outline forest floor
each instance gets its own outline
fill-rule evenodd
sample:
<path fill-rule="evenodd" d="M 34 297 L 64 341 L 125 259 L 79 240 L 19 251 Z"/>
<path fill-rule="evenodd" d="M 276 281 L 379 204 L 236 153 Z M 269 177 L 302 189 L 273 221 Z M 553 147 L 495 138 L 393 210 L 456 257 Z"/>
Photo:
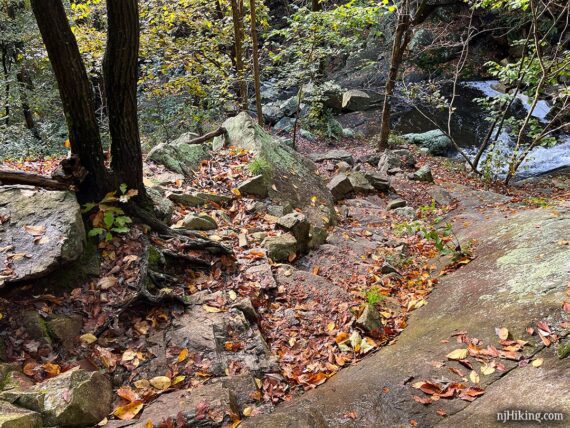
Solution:
<path fill-rule="evenodd" d="M 236 184 L 248 176 L 247 167 L 253 157 L 246 151 L 229 148 L 213 155 L 190 180 L 171 176 L 159 166 L 148 165 L 149 178 L 164 177 L 167 192 L 203 191 L 229 197 L 221 202 L 194 209 L 178 203 L 172 220 L 176 226 L 188 213 L 206 213 L 216 220 L 219 228 L 204 235 L 232 247 L 235 256 L 212 257 L 209 271 L 186 266 L 175 273 L 180 286 L 172 293 L 190 298 L 191 305 L 186 307 L 174 300 L 164 300 L 158 306 L 144 301 L 129 304 L 137 292 L 133 286 L 138 283 L 148 230 L 142 225 L 133 225 L 129 233 L 98 244 L 99 274 L 72 288 L 51 285 L 40 291 L 28 285 L 4 291 L 0 297 L 0 321 L 9 359 L 20 363 L 24 374 L 37 383 L 76 366 L 110 373 L 116 395 L 115 408 L 106 426 L 128 426 L 168 416 L 169 394 L 214 383 L 216 379 L 239 378 L 242 383 L 232 390 L 238 401 L 238 412 L 217 409 L 200 400 L 195 412 L 215 424 L 230 420 L 232 424 L 270 411 L 282 401 L 296 402 L 295 398 L 372 355 L 399 342 L 399 335 L 408 328 L 411 313 L 422 307 L 421 313 L 437 310 L 438 304 L 431 304 L 430 294 L 450 272 L 463 269 L 479 257 L 478 242 L 485 233 L 469 234 L 472 224 L 502 217 L 509 218 L 532 209 L 551 211 L 570 200 L 569 177 L 530 181 L 509 187 L 488 184 L 463 172 L 460 162 L 422 155 L 412 147 L 418 166 L 429 164 L 436 183 L 423 183 L 407 180 L 406 171 L 392 178 L 393 193 L 356 194 L 336 204 L 339 222 L 330 230 L 326 245 L 283 264 L 270 261 L 261 247 L 262 239 L 276 234 L 277 217 L 256 209 L 256 201 L 239 195 Z M 33 311 L 45 316 L 81 314 L 81 338 L 61 346 L 31 338 L 24 319 L 16 315 Z M 451 394 L 467 403 L 480 398 L 485 391 L 468 362 L 451 370 L 465 384 Z M 509 371 L 508 361 L 523 347 L 499 333 L 502 341 L 492 371 Z M 425 378 L 414 400 L 423 406 L 434 401 L 434 389 L 442 399 L 447 391 L 439 380 Z M 381 328 L 371 332 L 359 326 L 357 320 L 368 303 L 374 306 L 382 318 Z M 8 163 L 4 165 L 46 174 L 56 166 L 58 159 Z M 415 210 L 420 226 L 414 226 L 415 221 L 386 208 L 396 196 Z M 356 159 L 374 151 L 357 140 L 344 140 L 333 145 L 350 151 Z M 301 139 L 297 149 L 304 154 L 328 151 L 333 146 Z M 441 225 L 453 222 L 453 232 L 438 235 L 441 242 L 417 231 L 442 230 Z M 459 330 L 451 335 L 461 343 L 475 343 L 483 347 L 483 342 Z M 335 162 L 318 163 L 319 173 L 325 179 L 335 174 Z M 342 407 L 343 413 L 344 422 L 359 419 L 359 411 Z M 176 250 L 176 244 L 155 236 L 150 238 L 151 243 Z M 546 335 L 556 346 L 555 326 L 549 325 Z M 473 202 L 472 192 L 492 196 Z M 568 302 L 558 302 L 568 312 Z M 437 409 L 438 418 L 448 414 Z M 532 361 L 521 356 L 517 361 Z"/>

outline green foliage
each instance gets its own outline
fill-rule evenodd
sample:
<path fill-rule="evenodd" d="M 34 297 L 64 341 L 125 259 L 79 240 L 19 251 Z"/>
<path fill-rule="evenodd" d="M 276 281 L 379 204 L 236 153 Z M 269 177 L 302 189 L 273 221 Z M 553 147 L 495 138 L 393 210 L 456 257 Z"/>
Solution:
<path fill-rule="evenodd" d="M 531 197 L 526 200 L 526 201 L 529 205 L 538 206 L 536 207 L 547 208 L 552 207 L 553 205 L 552 201 L 546 198 L 540 197 Z"/>
<path fill-rule="evenodd" d="M 253 175 L 255 176 L 264 174 L 270 171 L 271 167 L 269 163 L 265 160 L 261 158 L 257 157 L 251 161 L 248 165 L 248 168 Z"/>
<path fill-rule="evenodd" d="M 381 294 L 379 288 L 374 286 L 370 288 L 370 289 L 366 291 L 365 296 L 367 303 L 371 305 L 375 305 L 379 302 L 385 300 L 385 296 Z"/>
<path fill-rule="evenodd" d="M 90 218 L 93 228 L 89 230 L 88 237 L 97 237 L 109 241 L 113 238 L 114 234 L 124 234 L 130 231 L 129 225 L 133 220 L 127 216 L 119 204 L 128 202 L 129 199 L 137 195 L 139 191 L 133 190 L 128 190 L 126 184 L 121 184 L 118 196 L 116 192 L 110 192 L 98 203 L 87 203 L 82 209 L 82 214 L 90 214 Z"/>
<path fill-rule="evenodd" d="M 403 222 L 395 225 L 395 230 L 397 234 L 404 235 L 416 235 L 431 242 L 439 253 L 443 255 L 451 255 L 454 259 L 458 259 L 462 256 L 468 255 L 466 251 L 459 243 L 453 232 L 452 225 L 447 223 L 441 227 L 436 227 L 442 220 L 437 218 L 434 223 L 429 224 L 419 220 Z"/>

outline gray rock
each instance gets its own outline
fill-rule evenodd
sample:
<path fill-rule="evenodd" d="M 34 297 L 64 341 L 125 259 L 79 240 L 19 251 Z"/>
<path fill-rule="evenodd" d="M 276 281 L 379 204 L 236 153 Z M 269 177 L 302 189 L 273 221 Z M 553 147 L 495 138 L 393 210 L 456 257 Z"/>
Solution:
<path fill-rule="evenodd" d="M 334 205 L 332 195 L 321 178 L 317 174 L 315 164 L 290 148 L 280 143 L 255 123 L 248 114 L 244 112 L 235 117 L 226 120 L 223 125 L 227 132 L 227 138 L 230 145 L 249 150 L 255 155 L 264 159 L 269 165 L 268 171 L 263 173 L 268 185 L 269 196 L 273 203 L 283 205 L 288 204 L 303 211 L 312 225 L 316 225 L 318 217 L 326 216 L 332 223 L 335 218 Z"/>
<path fill-rule="evenodd" d="M 337 172 L 342 173 L 346 173 L 350 171 L 351 169 L 351 165 L 344 161 L 340 161 L 342 162 L 338 162 L 336 165 Z"/>
<path fill-rule="evenodd" d="M 411 207 L 400 207 L 393 210 L 395 214 L 396 214 L 409 220 L 414 220 L 417 218 L 415 210 Z"/>
<path fill-rule="evenodd" d="M 266 238 L 263 244 L 268 252 L 268 257 L 275 261 L 288 261 L 290 255 L 296 253 L 297 246 L 297 242 L 294 236 L 290 233 L 286 233 L 281 235 L 273 237 Z"/>
<path fill-rule="evenodd" d="M 434 34 L 429 30 L 422 28 L 415 31 L 410 41 L 409 49 L 415 52 L 419 51 L 423 48 L 432 44 L 434 40 Z"/>
<path fill-rule="evenodd" d="M 74 315 L 69 316 L 61 315 L 57 315 L 47 322 L 47 329 L 51 337 L 59 341 L 68 350 L 73 348 L 75 340 L 81 333 L 83 325 L 83 318 L 79 315 Z"/>
<path fill-rule="evenodd" d="M 187 140 L 184 136 L 170 143 L 162 143 L 154 147 L 148 154 L 148 159 L 164 166 L 171 171 L 188 176 L 192 176 L 195 171 L 199 169 L 202 162 L 210 157 L 209 153 L 210 147 L 208 144 L 187 144 Z"/>
<path fill-rule="evenodd" d="M 297 242 L 299 251 L 304 252 L 308 249 L 308 245 L 310 238 L 309 234 L 310 230 L 310 225 L 305 215 L 297 212 L 293 212 L 278 219 L 277 224 L 278 227 L 292 234 L 295 238 Z"/>
<path fill-rule="evenodd" d="M 282 102 L 280 105 L 280 109 L 281 109 L 285 116 L 294 116 L 296 113 L 299 105 L 298 100 L 299 102 L 299 97 L 295 95 Z"/>
<path fill-rule="evenodd" d="M 340 150 L 336 149 L 323 153 L 313 153 L 309 155 L 310 159 L 317 163 L 329 160 L 332 161 L 342 161 L 346 162 L 351 165 L 353 165 L 354 161 L 353 157 L 351 153 L 345 150 Z"/>
<path fill-rule="evenodd" d="M 335 201 L 341 200 L 348 194 L 353 191 L 353 187 L 351 181 L 346 175 L 342 174 L 338 174 L 331 179 L 327 185 L 327 187 L 331 192 Z"/>
<path fill-rule="evenodd" d="M 37 311 L 33 310 L 29 310 L 22 313 L 21 322 L 26 332 L 30 338 L 37 340 L 42 340 L 46 342 L 51 343 L 47 327 L 47 323 Z"/>
<path fill-rule="evenodd" d="M 20 281 L 26 281 L 46 276 L 64 264 L 77 260 L 83 253 L 85 242 L 85 233 L 79 205 L 74 195 L 70 192 L 40 190 L 27 186 L 2 186 L 0 192 L 0 288 L 5 284 Z M 9 265 L 8 271 L 3 269 Z"/>
<path fill-rule="evenodd" d="M 154 211 L 158 218 L 169 224 L 171 219 L 174 212 L 174 204 L 170 199 L 165 197 L 164 192 L 155 187 L 147 187 L 146 191 L 152 202 Z"/>
<path fill-rule="evenodd" d="M 98 372 L 88 372 L 84 370 L 75 368 L 55 377 L 35 385 L 27 389 L 20 389 L 5 391 L 0 394 L 0 398 L 13 404 L 42 414 L 44 426 L 72 427 L 83 426 L 93 426 L 106 417 L 110 413 L 113 396 L 111 383 L 107 377 Z"/>
<path fill-rule="evenodd" d="M 385 175 L 378 173 L 370 173 L 365 175 L 365 177 L 376 190 L 382 192 L 388 192 L 390 189 L 391 183 L 389 178 Z"/>
<path fill-rule="evenodd" d="M 299 135 L 307 140 L 312 142 L 316 141 L 316 138 L 314 134 L 307 130 L 303 129 L 301 129 L 299 133 Z"/>
<path fill-rule="evenodd" d="M 370 304 L 366 304 L 364 309 L 360 317 L 356 321 L 356 326 L 358 327 L 370 335 L 375 336 L 379 334 L 382 328 L 382 323 L 380 315 L 377 310 L 375 306 Z"/>
<path fill-rule="evenodd" d="M 428 191 L 429 194 L 438 206 L 447 206 L 452 204 L 456 200 L 452 196 L 450 192 L 440 187 L 435 187 Z"/>
<path fill-rule="evenodd" d="M 391 176 L 400 174 L 404 172 L 402 169 L 397 167 L 398 168 L 391 168 L 386 171 L 387 175 Z"/>
<path fill-rule="evenodd" d="M 259 283 L 260 289 L 273 289 L 277 288 L 277 284 L 273 276 L 272 270 L 270 264 L 266 262 L 256 265 L 249 268 L 245 271 L 245 277 L 250 281 Z"/>
<path fill-rule="evenodd" d="M 274 125 L 285 116 L 284 112 L 277 106 L 272 103 L 268 104 L 262 106 L 262 111 L 264 122 L 270 125 Z"/>
<path fill-rule="evenodd" d="M 395 273 L 399 274 L 398 270 L 390 264 L 388 262 L 384 262 L 381 267 L 381 273 L 386 275 L 388 274 Z"/>
<path fill-rule="evenodd" d="M 406 201 L 405 201 L 401 199 L 396 199 L 389 202 L 388 203 L 386 209 L 389 210 L 394 210 L 398 208 L 404 207 L 407 205 Z"/>
<path fill-rule="evenodd" d="M 387 175 L 388 170 L 393 168 L 397 168 L 402 166 L 402 162 L 401 158 L 393 153 L 389 150 L 385 150 L 380 156 L 377 167 L 380 174 Z"/>
<path fill-rule="evenodd" d="M 236 399 L 230 390 L 221 383 L 215 383 L 208 385 L 203 385 L 190 391 L 185 389 L 162 395 L 145 408 L 141 414 L 140 421 L 150 421 L 151 425 L 159 428 L 166 420 L 175 421 L 177 427 L 217 427 L 230 424 L 229 414 L 240 415 L 240 410 L 236 403 Z"/>
<path fill-rule="evenodd" d="M 441 156 L 447 155 L 453 146 L 452 141 L 441 130 L 437 129 L 437 130 L 428 131 L 423 133 L 413 133 L 402 135 L 402 137 L 406 142 L 417 145 L 427 149 L 428 154 L 432 155 Z"/>
<path fill-rule="evenodd" d="M 203 214 L 198 215 L 192 214 L 187 214 L 183 220 L 183 227 L 190 230 L 200 230 L 204 231 L 217 229 L 218 225 L 215 220 L 211 217 L 207 215 Z"/>
<path fill-rule="evenodd" d="M 264 198 L 268 196 L 268 188 L 265 182 L 263 175 L 258 175 L 248 179 L 240 183 L 237 188 L 242 194 L 247 195 L 258 196 L 256 197 Z"/>
<path fill-rule="evenodd" d="M 0 401 L 0 428 L 41 428 L 43 425 L 41 416 L 39 413 L 17 407 L 5 401 Z"/>
<path fill-rule="evenodd" d="M 292 132 L 295 124 L 295 118 L 284 117 L 276 123 L 274 127 L 275 131 L 287 133 Z"/>
<path fill-rule="evenodd" d="M 280 137 L 278 141 L 282 144 L 294 150 L 298 149 L 296 147 L 295 141 L 291 138 L 288 138 Z"/>
<path fill-rule="evenodd" d="M 291 204 L 287 203 L 283 205 L 276 205 L 270 204 L 272 205 L 267 206 L 267 210 L 268 214 L 269 214 L 276 217 L 281 217 L 290 213 L 293 212 L 293 208 Z"/>
<path fill-rule="evenodd" d="M 267 233 L 265 232 L 254 232 L 249 235 L 251 239 L 257 242 L 261 242 L 267 237 Z"/>
<path fill-rule="evenodd" d="M 228 196 L 222 195 L 203 192 L 182 193 L 174 192 L 167 197 L 172 201 L 190 207 L 198 207 L 206 205 L 212 203 L 219 205 L 225 204 L 230 202 L 234 199 Z"/>
<path fill-rule="evenodd" d="M 355 138 L 356 136 L 355 131 L 349 128 L 343 128 L 342 133 L 344 138 Z"/>
<path fill-rule="evenodd" d="M 404 166 L 412 168 L 416 166 L 416 161 L 413 155 L 410 150 L 404 149 L 396 149 L 391 151 L 392 154 L 399 157 L 401 161 Z"/>
<path fill-rule="evenodd" d="M 367 110 L 373 107 L 373 103 L 375 100 L 367 93 L 363 91 L 354 89 L 344 92 L 342 100 L 342 106 L 343 110 L 352 111 L 362 111 Z"/>
<path fill-rule="evenodd" d="M 348 177 L 354 191 L 359 192 L 369 192 L 375 190 L 374 186 L 370 182 L 366 177 L 364 173 L 358 172 L 352 172 Z"/>
<path fill-rule="evenodd" d="M 432 174 L 431 169 L 428 165 L 424 165 L 418 170 L 414 173 L 409 175 L 409 179 L 412 180 L 416 181 L 432 183 L 434 180 Z"/>
<path fill-rule="evenodd" d="M 249 298 L 245 298 L 232 305 L 232 307 L 241 311 L 245 317 L 251 324 L 255 324 L 258 320 L 259 316 L 250 299 Z"/>

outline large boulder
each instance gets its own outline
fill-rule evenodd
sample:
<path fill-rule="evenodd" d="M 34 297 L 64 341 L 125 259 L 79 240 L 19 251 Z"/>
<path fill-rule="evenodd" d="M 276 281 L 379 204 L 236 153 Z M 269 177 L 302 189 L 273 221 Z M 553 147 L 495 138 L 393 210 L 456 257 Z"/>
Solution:
<path fill-rule="evenodd" d="M 82 255 L 85 242 L 85 232 L 78 202 L 71 192 L 38 190 L 27 186 L 5 186 L 0 189 L 0 288 L 6 283 L 35 279 L 45 276 L 63 264 L 76 260 Z"/>
<path fill-rule="evenodd" d="M 309 155 L 310 159 L 317 163 L 327 161 L 342 161 L 346 162 L 351 165 L 354 164 L 354 159 L 351 153 L 345 150 L 339 149 L 334 149 L 327 152 L 321 153 L 313 153 Z"/>
<path fill-rule="evenodd" d="M 106 376 L 98 372 L 89 372 L 76 368 L 26 389 L 16 389 L 5 391 L 0 394 L 0 398 L 20 407 L 41 413 L 44 426 L 70 427 L 93 426 L 106 417 L 110 413 L 113 396 L 111 383 Z"/>
<path fill-rule="evenodd" d="M 353 89 L 345 92 L 342 97 L 342 106 L 343 110 L 354 112 L 355 111 L 362 111 L 371 109 L 378 105 L 380 101 L 380 97 L 376 94 L 365 92 L 361 90 Z"/>
<path fill-rule="evenodd" d="M 443 156 L 447 155 L 453 146 L 451 139 L 441 130 L 437 129 L 438 130 L 433 130 L 422 133 L 413 133 L 402 135 L 402 137 L 406 142 L 421 146 L 422 147 L 427 149 L 429 154 L 439 156 Z"/>
<path fill-rule="evenodd" d="M 42 424 L 41 414 L 25 409 L 19 408 L 7 402 L 0 401 L 0 428 L 41 428 L 43 424 Z"/>
<path fill-rule="evenodd" d="M 225 142 L 230 145 L 249 150 L 269 165 L 262 173 L 267 186 L 269 196 L 275 203 L 301 209 L 311 224 L 312 247 L 321 243 L 313 240 L 319 235 L 318 241 L 322 240 L 323 231 L 335 220 L 334 204 L 332 195 L 319 175 L 314 163 L 289 147 L 279 142 L 261 128 L 247 113 L 243 112 L 236 116 L 225 121 L 223 125 L 227 132 Z"/>
<path fill-rule="evenodd" d="M 148 159 L 164 166 L 171 171 L 188 176 L 192 175 L 200 166 L 202 161 L 209 158 L 210 144 L 187 144 L 191 139 L 188 134 L 184 134 L 174 141 L 169 143 L 161 143 L 154 147 L 148 154 Z"/>

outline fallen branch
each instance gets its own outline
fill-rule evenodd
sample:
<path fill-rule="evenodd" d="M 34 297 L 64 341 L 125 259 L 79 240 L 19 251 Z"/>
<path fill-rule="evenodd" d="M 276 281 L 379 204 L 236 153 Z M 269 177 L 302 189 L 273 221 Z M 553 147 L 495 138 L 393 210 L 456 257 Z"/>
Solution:
<path fill-rule="evenodd" d="M 218 136 L 225 135 L 227 132 L 225 128 L 221 127 L 220 127 L 214 131 L 208 133 L 194 139 L 186 143 L 192 145 L 196 144 L 200 144 L 210 140 L 211 139 Z"/>
<path fill-rule="evenodd" d="M 47 176 L 19 171 L 3 169 L 0 169 L 0 185 L 28 185 L 40 187 L 50 190 L 70 190 L 71 184 L 56 180 Z"/>

